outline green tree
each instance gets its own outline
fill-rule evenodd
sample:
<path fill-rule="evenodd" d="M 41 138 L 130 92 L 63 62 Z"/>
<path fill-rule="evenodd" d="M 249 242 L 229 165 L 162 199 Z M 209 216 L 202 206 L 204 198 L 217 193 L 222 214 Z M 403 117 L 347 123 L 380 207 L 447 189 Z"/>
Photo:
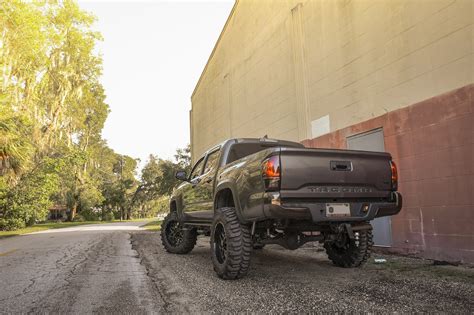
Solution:
<path fill-rule="evenodd" d="M 175 156 L 175 161 L 161 159 L 151 154 L 141 173 L 141 179 L 132 199 L 131 207 L 140 209 L 140 213 L 152 213 L 152 209 L 163 210 L 165 205 L 168 210 L 168 200 L 173 190 L 180 182 L 175 177 L 176 171 L 181 170 L 190 170 L 190 151 L 189 144 L 186 148 L 177 150 Z"/>
<path fill-rule="evenodd" d="M 6 176 L 5 180 L 14 180 L 17 175 L 20 175 L 23 170 L 29 167 L 33 152 L 33 146 L 28 136 L 30 132 L 30 125 L 24 115 L 8 113 L 8 109 L 0 110 L 0 175 Z"/>
<path fill-rule="evenodd" d="M 149 215 L 164 207 L 167 197 L 178 182 L 174 177 L 175 171 L 179 169 L 189 170 L 190 156 L 188 147 L 176 151 L 175 162 L 152 157 L 143 170 L 139 182 L 136 178 L 137 161 L 131 157 L 118 154 L 108 147 L 101 135 L 109 110 L 104 89 L 100 82 L 102 61 L 95 51 L 95 46 L 102 36 L 90 28 L 96 19 L 71 0 L 27 2 L 13 0 L 0 2 L 0 229 L 16 228 L 46 219 L 49 207 L 53 204 L 66 205 L 69 210 L 69 219 L 73 220 L 77 213 L 93 218 L 116 216 L 122 218 Z"/>
<path fill-rule="evenodd" d="M 184 148 L 179 148 L 176 150 L 175 159 L 178 165 L 181 169 L 186 171 L 189 174 L 191 171 L 191 149 L 189 144 Z"/>
<path fill-rule="evenodd" d="M 117 196 L 128 190 L 133 191 L 136 180 L 132 174 L 137 163 L 131 158 L 121 156 L 109 149 L 101 136 L 101 131 L 110 109 L 105 102 L 105 93 L 100 81 L 102 59 L 95 52 L 96 42 L 102 38 L 97 32 L 92 31 L 91 26 L 95 19 L 92 15 L 81 10 L 75 2 L 67 0 L 59 2 L 52 1 L 26 2 L 13 0 L 0 2 L 0 212 L 3 230 L 7 225 L 17 226 L 46 218 L 48 207 L 53 203 L 66 204 L 70 210 L 71 221 L 77 212 L 85 212 L 109 206 L 108 193 L 109 186 L 121 188 Z M 116 166 L 119 160 L 125 160 L 125 175 L 117 173 Z M 124 200 L 118 200 L 124 208 Z M 37 204 L 31 204 L 37 198 Z"/>

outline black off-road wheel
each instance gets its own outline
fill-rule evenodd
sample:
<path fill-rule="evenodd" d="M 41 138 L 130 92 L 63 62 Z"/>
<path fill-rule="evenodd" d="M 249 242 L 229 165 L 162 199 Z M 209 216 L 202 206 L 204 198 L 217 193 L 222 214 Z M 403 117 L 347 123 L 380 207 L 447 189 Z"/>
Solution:
<path fill-rule="evenodd" d="M 179 223 L 176 212 L 170 212 L 165 218 L 161 225 L 161 237 L 162 243 L 167 252 L 175 254 L 186 254 L 190 252 L 194 247 L 196 243 L 197 237 L 197 233 L 196 229 L 186 229 Z"/>
<path fill-rule="evenodd" d="M 365 263 L 370 256 L 373 243 L 372 230 L 363 230 L 361 231 L 354 232 L 354 239 L 350 239 L 346 232 L 341 235 L 337 241 L 327 242 L 323 245 L 329 258 L 336 266 L 348 268 L 358 267 Z"/>
<path fill-rule="evenodd" d="M 211 238 L 210 243 L 212 260 L 215 271 L 220 278 L 228 280 L 241 278 L 247 274 L 250 264 L 250 256 L 252 249 L 252 242 L 250 232 L 248 227 L 240 223 L 235 212 L 235 209 L 231 207 L 219 208 L 214 218 L 211 231 Z"/>

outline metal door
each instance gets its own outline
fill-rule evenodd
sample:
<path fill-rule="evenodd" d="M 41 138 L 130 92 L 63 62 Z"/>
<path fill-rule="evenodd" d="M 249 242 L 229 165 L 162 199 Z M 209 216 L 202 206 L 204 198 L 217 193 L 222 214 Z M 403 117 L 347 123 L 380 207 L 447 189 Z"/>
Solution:
<path fill-rule="evenodd" d="M 347 145 L 348 149 L 356 150 L 373 151 L 378 151 L 385 152 L 383 132 L 382 128 L 363 133 L 351 136 L 347 138 Z M 391 221 L 391 217 L 380 217 L 382 218 L 377 218 L 372 221 L 374 238 L 374 244 L 378 246 L 383 246 L 390 247 L 392 244 Z"/>

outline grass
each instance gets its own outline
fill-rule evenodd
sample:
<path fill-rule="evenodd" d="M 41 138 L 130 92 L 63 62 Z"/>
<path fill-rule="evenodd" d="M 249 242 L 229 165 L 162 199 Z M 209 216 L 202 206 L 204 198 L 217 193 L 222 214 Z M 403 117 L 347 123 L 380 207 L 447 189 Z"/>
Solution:
<path fill-rule="evenodd" d="M 114 222 L 137 222 L 150 221 L 156 218 L 138 218 L 134 219 L 124 220 L 116 219 L 112 221 L 108 221 L 108 222 L 109 223 Z M 107 222 L 105 222 L 103 223 L 108 223 Z"/>
<path fill-rule="evenodd" d="M 52 229 L 57 229 L 77 226 L 91 224 L 100 224 L 116 222 L 127 222 L 146 221 L 153 220 L 151 219 L 133 219 L 131 220 L 125 220 L 119 221 L 121 220 L 105 221 L 95 221 L 73 222 L 51 222 L 36 224 L 32 226 L 17 230 L 13 231 L 0 231 L 0 238 L 10 237 L 29 233 L 47 230 Z M 147 224 L 154 223 L 150 222 Z"/>
<path fill-rule="evenodd" d="M 15 236 L 29 233 L 52 229 L 64 228 L 82 225 L 90 224 L 94 224 L 109 223 L 104 221 L 85 221 L 83 222 L 52 222 L 36 224 L 32 226 L 17 230 L 11 231 L 0 231 L 0 238 Z"/>
<path fill-rule="evenodd" d="M 152 231 L 160 231 L 161 227 L 162 220 L 155 220 L 153 221 L 152 221 L 143 226 L 146 229 Z"/>
<path fill-rule="evenodd" d="M 405 273 L 412 275 L 417 274 L 433 277 L 433 276 L 441 278 L 456 278 L 470 283 L 474 283 L 474 268 L 470 268 L 469 266 L 433 265 L 433 261 L 423 259 L 409 258 L 398 256 L 392 256 L 376 254 L 375 256 L 379 256 L 387 259 L 387 262 L 382 264 L 377 264 L 373 262 L 373 259 L 368 261 L 370 266 L 377 270 L 384 270 L 398 274 Z"/>

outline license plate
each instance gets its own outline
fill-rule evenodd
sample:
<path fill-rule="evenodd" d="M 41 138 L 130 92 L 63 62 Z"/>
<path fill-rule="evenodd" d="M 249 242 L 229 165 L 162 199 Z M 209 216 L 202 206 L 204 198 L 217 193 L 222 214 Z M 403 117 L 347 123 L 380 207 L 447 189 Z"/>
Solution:
<path fill-rule="evenodd" d="M 350 205 L 347 203 L 327 203 L 326 206 L 326 216 L 329 217 L 343 217 L 350 216 Z"/>

